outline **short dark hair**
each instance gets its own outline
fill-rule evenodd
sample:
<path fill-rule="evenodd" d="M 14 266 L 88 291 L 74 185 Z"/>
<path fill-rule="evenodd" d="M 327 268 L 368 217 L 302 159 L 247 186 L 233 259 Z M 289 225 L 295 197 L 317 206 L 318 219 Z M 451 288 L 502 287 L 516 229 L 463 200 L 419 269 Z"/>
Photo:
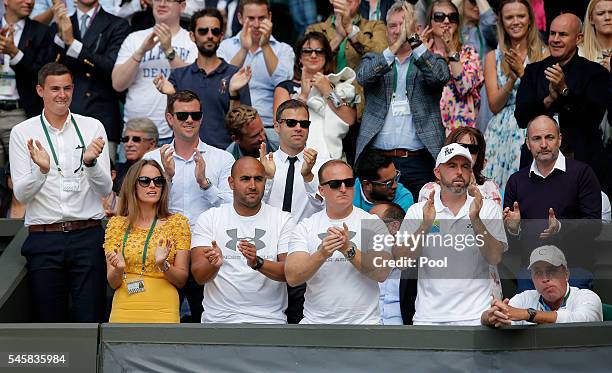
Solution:
<path fill-rule="evenodd" d="M 381 151 L 372 149 L 365 152 L 360 158 L 360 160 L 356 168 L 356 173 L 360 180 L 362 181 L 366 180 L 369 181 L 378 179 L 380 177 L 378 171 L 381 168 L 388 167 L 392 162 L 391 158 L 385 157 Z"/>
<path fill-rule="evenodd" d="M 224 20 L 221 13 L 218 9 L 214 8 L 206 8 L 198 11 L 193 14 L 190 21 L 190 31 L 195 33 L 196 29 L 197 20 L 201 18 L 205 17 L 218 18 L 222 32 L 226 31 L 225 30 Z"/>
<path fill-rule="evenodd" d="M 399 204 L 392 202 L 385 201 L 381 203 L 387 206 L 387 207 L 382 214 L 381 219 L 387 223 L 397 221 L 401 222 L 404 218 L 406 214 L 404 210 Z"/>
<path fill-rule="evenodd" d="M 48 76 L 59 76 L 68 74 L 72 77 L 71 71 L 64 65 L 59 63 L 51 62 L 46 64 L 39 70 L 37 78 L 37 82 L 39 86 L 44 86 L 45 81 Z"/>
<path fill-rule="evenodd" d="M 185 103 L 190 102 L 195 100 L 198 101 L 200 108 L 200 112 L 202 109 L 201 103 L 198 96 L 193 91 L 187 90 L 183 90 L 167 96 L 167 112 L 173 115 L 174 111 L 174 107 L 173 106 L 176 101 Z"/>
<path fill-rule="evenodd" d="M 323 179 L 323 174 L 325 169 L 334 165 L 340 164 L 344 165 L 350 169 L 351 171 L 352 176 L 353 174 L 353 170 L 351 166 L 346 162 L 342 160 L 338 159 L 332 159 L 327 161 L 319 168 L 318 175 L 319 183 L 320 185 Z"/>
<path fill-rule="evenodd" d="M 268 11 L 270 10 L 270 6 L 268 0 L 240 0 L 238 7 L 238 11 L 241 15 L 245 14 L 243 12 L 246 5 L 254 4 L 259 5 L 266 5 L 268 9 Z"/>
<path fill-rule="evenodd" d="M 276 114 L 276 120 L 280 119 L 282 115 L 283 112 L 288 109 L 297 109 L 301 108 L 305 110 L 308 114 L 308 106 L 303 102 L 299 100 L 295 99 L 289 99 L 281 104 L 277 109 Z"/>

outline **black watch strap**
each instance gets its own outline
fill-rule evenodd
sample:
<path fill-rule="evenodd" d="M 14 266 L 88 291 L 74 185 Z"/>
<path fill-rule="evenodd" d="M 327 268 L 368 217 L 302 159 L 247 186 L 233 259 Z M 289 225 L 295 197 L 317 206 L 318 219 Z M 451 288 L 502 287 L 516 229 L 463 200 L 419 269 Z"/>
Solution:
<path fill-rule="evenodd" d="M 526 321 L 533 323 L 536 315 L 537 315 L 537 310 L 533 308 L 528 308 L 527 311 L 529 315 L 529 319 Z"/>
<path fill-rule="evenodd" d="M 258 270 L 262 267 L 264 263 L 264 259 L 262 257 L 258 256 L 255 258 L 257 258 L 256 265 L 252 267 L 250 267 L 254 270 Z"/>
<path fill-rule="evenodd" d="M 97 159 L 93 159 L 91 163 L 87 163 L 83 162 L 83 165 L 86 167 L 92 167 L 96 165 L 97 161 Z"/>

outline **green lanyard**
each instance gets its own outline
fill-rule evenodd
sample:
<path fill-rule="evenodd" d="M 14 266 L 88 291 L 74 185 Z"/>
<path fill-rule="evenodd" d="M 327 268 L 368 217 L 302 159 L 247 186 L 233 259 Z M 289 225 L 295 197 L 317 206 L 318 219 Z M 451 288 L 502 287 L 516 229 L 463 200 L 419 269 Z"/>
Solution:
<path fill-rule="evenodd" d="M 393 65 L 393 79 L 394 77 L 393 84 L 393 98 L 395 98 L 398 81 L 398 72 L 395 61 L 394 61 L 392 67 Z M 409 77 L 413 67 L 413 65 L 410 58 L 408 64 L 409 62 L 408 70 L 406 75 L 406 79 Z M 408 97 L 407 87 L 405 93 L 407 99 L 407 95 Z"/>
<path fill-rule="evenodd" d="M 141 275 L 143 274 L 145 269 L 146 257 L 149 241 L 157 222 L 157 217 L 155 217 L 151 225 L 145 241 L 143 251 L 142 262 Z M 129 225 L 125 233 L 123 240 L 122 253 L 122 255 L 125 259 L 125 252 L 124 254 L 125 247 L 129 234 L 131 230 L 131 225 Z"/>
<path fill-rule="evenodd" d="M 380 7 L 380 0 L 377 1 L 377 2 L 375 14 L 375 20 L 381 20 Z"/>
<path fill-rule="evenodd" d="M 544 298 L 540 295 L 539 301 L 540 305 L 541 306 L 543 311 L 552 311 L 550 307 L 545 303 Z M 559 307 L 559 309 L 561 309 L 566 306 L 567 299 L 569 298 L 571 291 L 571 289 L 568 284 L 568 291 L 564 298 L 562 303 Z"/>
<path fill-rule="evenodd" d="M 343 39 L 343 41 L 339 44 L 336 59 L 336 71 L 341 71 L 348 64 L 346 56 L 346 45 L 348 40 L 348 36 Z M 361 19 L 358 14 L 352 21 L 352 25 L 357 25 L 360 23 Z M 335 30 L 335 14 L 332 17 L 332 26 Z"/>
<path fill-rule="evenodd" d="M 44 132 L 47 139 L 48 144 L 51 150 L 54 161 L 57 167 L 58 172 L 62 177 L 63 175 L 61 168 L 59 164 L 58 158 L 51 140 L 49 133 L 43 120 L 43 116 L 41 113 L 40 118 L 40 122 Z M 80 164 L 74 172 L 76 174 L 81 168 L 82 170 L 84 151 L 85 153 L 85 145 L 81 133 L 77 124 L 72 115 L 71 116 L 71 120 L 74 126 L 79 139 L 81 144 L 81 149 Z"/>

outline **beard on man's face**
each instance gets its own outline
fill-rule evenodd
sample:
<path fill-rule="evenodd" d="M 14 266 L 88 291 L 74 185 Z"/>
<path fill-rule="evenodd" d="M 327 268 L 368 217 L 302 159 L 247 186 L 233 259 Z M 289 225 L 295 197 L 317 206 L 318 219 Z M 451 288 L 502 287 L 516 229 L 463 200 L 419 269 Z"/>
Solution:
<path fill-rule="evenodd" d="M 206 42 L 204 43 L 196 45 L 200 54 L 206 57 L 214 57 L 219 46 L 219 44 L 218 43 L 214 43 L 214 47 L 212 48 L 205 46 L 210 43 Z"/>

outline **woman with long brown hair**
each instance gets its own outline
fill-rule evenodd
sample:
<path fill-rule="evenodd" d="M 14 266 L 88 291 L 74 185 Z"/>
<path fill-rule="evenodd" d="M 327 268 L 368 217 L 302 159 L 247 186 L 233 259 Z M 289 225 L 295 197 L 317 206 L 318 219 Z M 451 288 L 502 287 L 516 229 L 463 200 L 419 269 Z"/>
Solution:
<path fill-rule="evenodd" d="M 121 188 L 117 216 L 110 219 L 107 226 L 104 245 L 107 265 L 107 278 L 110 286 L 116 290 L 113 299 L 110 322 L 158 322 L 179 323 L 179 298 L 177 288 L 183 287 L 188 277 L 189 265 L 190 233 L 188 219 L 180 214 L 171 214 L 168 209 L 169 188 L 161 166 L 155 160 L 140 160 L 129 168 Z"/>

